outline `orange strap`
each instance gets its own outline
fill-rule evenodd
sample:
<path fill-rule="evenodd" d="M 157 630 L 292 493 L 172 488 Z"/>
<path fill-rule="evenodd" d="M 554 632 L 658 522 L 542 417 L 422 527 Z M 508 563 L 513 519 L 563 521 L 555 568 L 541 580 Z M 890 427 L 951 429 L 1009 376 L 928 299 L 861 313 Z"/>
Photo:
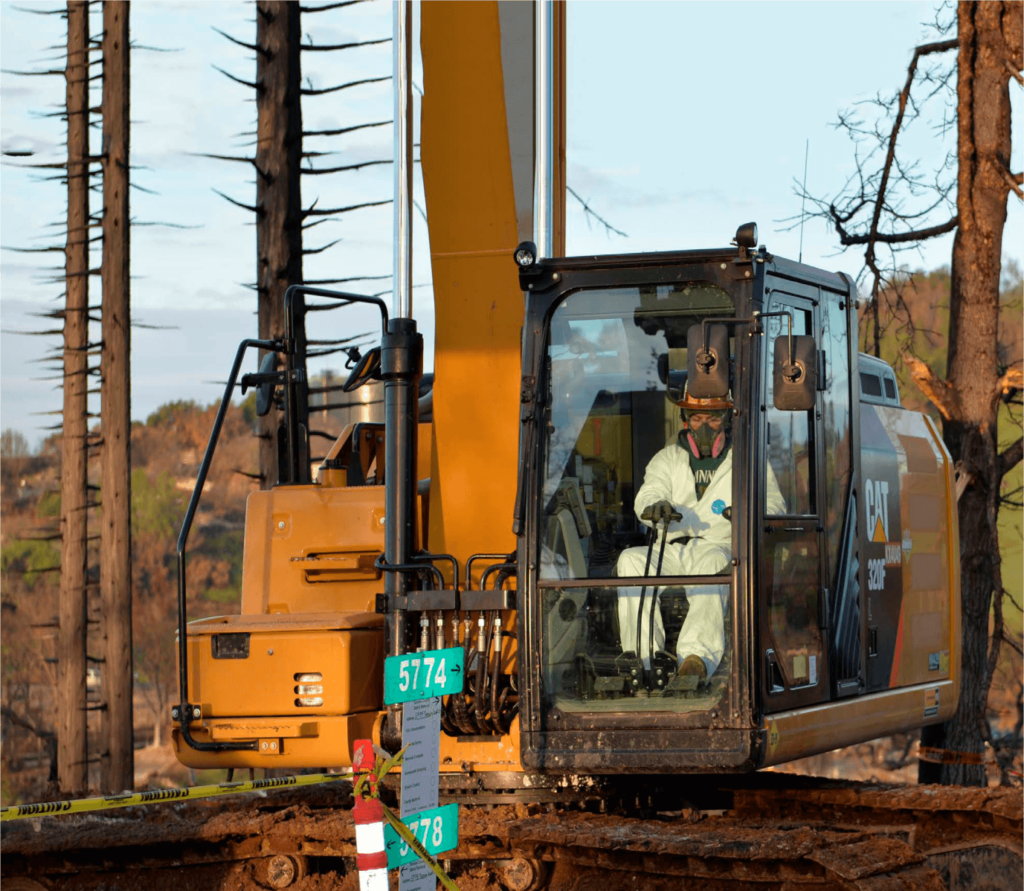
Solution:
<path fill-rule="evenodd" d="M 921 746 L 918 755 L 919 759 L 930 763 L 947 764 L 981 765 L 985 763 L 985 752 L 980 753 L 964 752 Z"/>

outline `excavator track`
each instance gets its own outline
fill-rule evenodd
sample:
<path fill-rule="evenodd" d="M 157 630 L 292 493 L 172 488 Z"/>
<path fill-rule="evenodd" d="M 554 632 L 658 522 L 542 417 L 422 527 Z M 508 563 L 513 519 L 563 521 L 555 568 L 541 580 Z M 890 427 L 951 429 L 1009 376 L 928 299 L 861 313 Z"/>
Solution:
<path fill-rule="evenodd" d="M 442 861 L 462 891 L 549 891 L 659 891 L 671 889 L 756 889 L 760 891 L 819 889 L 994 891 L 1019 888 L 1022 868 L 1022 797 L 1020 789 L 967 789 L 925 786 L 902 787 L 812 779 L 768 773 L 717 783 L 719 809 L 680 799 L 671 811 L 661 802 L 599 809 L 593 801 L 488 803 L 460 798 L 460 845 Z M 5 887 L 22 891 L 130 891 L 174 889 L 357 889 L 350 788 L 340 785 L 299 790 L 274 790 L 223 799 L 145 806 L 98 814 L 25 820 L 3 824 L 0 846 L 0 875 Z"/>

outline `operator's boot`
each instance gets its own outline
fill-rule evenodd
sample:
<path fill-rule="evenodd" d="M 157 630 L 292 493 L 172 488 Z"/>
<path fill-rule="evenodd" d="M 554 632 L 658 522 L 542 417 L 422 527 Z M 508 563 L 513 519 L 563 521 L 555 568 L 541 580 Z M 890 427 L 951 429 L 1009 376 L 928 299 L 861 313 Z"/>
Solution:
<path fill-rule="evenodd" d="M 698 690 L 707 680 L 707 673 L 705 665 L 702 659 L 694 654 L 686 657 L 678 669 L 675 676 L 670 683 L 667 692 L 671 694 L 682 695 L 695 695 Z"/>
<path fill-rule="evenodd" d="M 703 659 L 696 655 L 692 655 L 685 658 L 677 671 L 677 675 L 681 677 L 689 677 L 693 676 L 697 678 L 697 683 L 702 684 L 706 682 L 707 678 L 707 671 Z"/>

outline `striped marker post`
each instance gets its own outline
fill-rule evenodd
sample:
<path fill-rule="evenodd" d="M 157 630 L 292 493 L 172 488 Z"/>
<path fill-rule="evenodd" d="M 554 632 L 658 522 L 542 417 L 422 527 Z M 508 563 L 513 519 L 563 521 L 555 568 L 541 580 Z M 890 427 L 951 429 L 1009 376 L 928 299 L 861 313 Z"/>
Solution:
<path fill-rule="evenodd" d="M 359 876 L 359 891 L 388 891 L 389 887 L 383 823 L 384 819 L 383 807 L 379 798 L 357 795 L 354 800 L 353 813 L 357 853 L 356 860 Z M 362 775 L 371 774 L 366 783 L 373 783 L 372 770 L 376 762 L 371 740 L 358 740 L 354 742 L 353 767 L 357 779 Z"/>

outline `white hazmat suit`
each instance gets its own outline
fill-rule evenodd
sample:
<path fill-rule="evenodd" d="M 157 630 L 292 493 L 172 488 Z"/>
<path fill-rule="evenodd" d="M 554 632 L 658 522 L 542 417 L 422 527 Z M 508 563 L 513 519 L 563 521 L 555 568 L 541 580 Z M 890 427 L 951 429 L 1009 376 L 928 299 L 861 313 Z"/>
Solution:
<path fill-rule="evenodd" d="M 660 576 L 715 575 L 725 569 L 732 559 L 732 525 L 722 514 L 732 505 L 732 452 L 731 447 L 715 472 L 702 498 L 698 499 L 689 453 L 674 440 L 654 456 L 647 466 L 643 484 L 636 495 L 634 508 L 638 519 L 646 508 L 662 500 L 670 502 L 683 519 L 669 523 Z M 718 666 L 725 652 L 724 621 L 729 585 L 699 585 L 686 587 L 688 610 L 675 647 L 679 664 L 688 656 L 695 655 L 703 660 L 709 679 Z M 655 653 L 665 647 L 665 632 L 660 609 L 655 608 L 656 592 L 648 585 L 638 648 L 636 639 L 638 614 L 640 609 L 640 588 L 620 590 L 617 607 L 622 651 L 639 653 L 646 668 L 650 668 L 650 622 L 653 613 L 654 625 L 653 641 Z M 621 577 L 644 576 L 648 547 L 634 547 L 621 552 L 616 573 Z M 768 514 L 778 514 L 784 512 L 784 503 L 774 474 L 769 466 L 767 476 Z M 665 526 L 661 522 L 658 526 L 648 575 L 655 575 Z M 692 538 L 688 543 L 672 543 L 682 535 Z M 653 526 L 652 521 L 640 519 L 646 526 Z"/>

